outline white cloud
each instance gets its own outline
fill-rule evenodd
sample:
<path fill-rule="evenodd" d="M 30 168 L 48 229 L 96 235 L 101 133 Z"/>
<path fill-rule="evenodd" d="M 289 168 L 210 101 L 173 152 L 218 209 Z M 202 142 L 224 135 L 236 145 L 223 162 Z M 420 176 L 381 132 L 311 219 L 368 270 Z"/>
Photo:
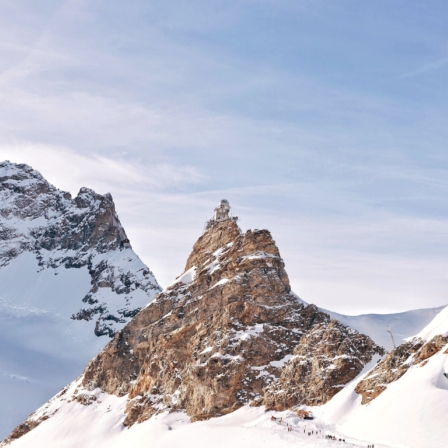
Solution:
<path fill-rule="evenodd" d="M 103 155 L 93 154 L 89 155 L 81 154 L 67 148 L 30 143 L 17 143 L 8 145 L 0 145 L 0 159 L 9 159 L 13 162 L 28 164 L 39 171 L 52 183 L 58 188 L 76 194 L 82 186 L 89 187 L 101 193 L 143 189 L 158 192 L 168 188 L 182 188 L 187 185 L 201 183 L 206 178 L 193 166 L 177 166 L 165 163 L 156 163 L 149 165 L 144 165 L 125 156 L 110 158 Z"/>

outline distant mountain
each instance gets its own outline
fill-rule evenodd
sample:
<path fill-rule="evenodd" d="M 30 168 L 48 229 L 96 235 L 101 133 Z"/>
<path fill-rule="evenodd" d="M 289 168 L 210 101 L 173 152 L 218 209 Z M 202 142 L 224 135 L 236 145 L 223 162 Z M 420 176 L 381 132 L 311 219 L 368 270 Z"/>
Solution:
<path fill-rule="evenodd" d="M 84 187 L 74 199 L 69 193 L 59 190 L 46 181 L 41 174 L 27 165 L 7 162 L 0 163 L 0 341 L 2 349 L 0 353 L 0 438 L 27 415 L 80 373 L 85 365 L 141 308 L 152 300 L 160 288 L 152 273 L 133 251 L 117 215 L 111 194 L 100 195 Z"/>
<path fill-rule="evenodd" d="M 341 433 L 375 442 L 375 446 L 381 443 L 389 443 L 394 446 L 406 446 L 418 448 L 440 448 L 448 446 L 448 426 L 445 421 L 448 411 L 448 307 L 444 307 L 430 323 L 415 336 L 394 349 L 367 373 L 351 383 L 320 410 L 320 415 L 327 420 L 332 422 Z"/>
<path fill-rule="evenodd" d="M 399 313 L 385 314 L 367 314 L 355 316 L 344 315 L 328 310 L 322 309 L 322 311 L 328 313 L 331 317 L 356 330 L 371 337 L 375 342 L 390 352 L 394 347 L 392 336 L 396 346 L 402 344 L 406 338 L 412 337 L 418 333 L 436 317 L 446 306 L 440 306 L 442 307 L 414 310 Z M 387 331 L 389 329 L 392 333 L 392 335 Z"/>

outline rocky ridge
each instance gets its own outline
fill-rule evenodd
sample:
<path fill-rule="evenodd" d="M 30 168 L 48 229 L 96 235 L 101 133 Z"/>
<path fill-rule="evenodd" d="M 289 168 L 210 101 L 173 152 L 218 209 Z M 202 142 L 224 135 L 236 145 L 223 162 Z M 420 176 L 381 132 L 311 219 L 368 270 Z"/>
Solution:
<path fill-rule="evenodd" d="M 430 341 L 426 342 L 420 338 L 415 338 L 397 347 L 385 356 L 356 386 L 355 391 L 362 396 L 362 404 L 366 404 L 372 401 L 387 389 L 387 385 L 400 379 L 408 370 L 413 365 L 418 365 L 423 368 L 431 357 L 445 348 L 444 354 L 448 354 L 448 348 L 446 348 L 448 341 L 448 336 L 436 335 Z"/>
<path fill-rule="evenodd" d="M 141 262 L 132 249 L 116 212 L 111 194 L 100 195 L 89 189 L 83 187 L 74 199 L 69 193 L 60 191 L 43 178 L 39 172 L 24 164 L 16 164 L 5 161 L 0 164 L 0 269 L 26 253 L 32 254 L 38 262 L 39 270 L 54 269 L 57 276 L 59 269 L 87 269 L 91 279 L 91 288 L 84 297 L 80 297 L 79 311 L 72 315 L 72 319 L 79 320 L 95 321 L 95 334 L 112 336 L 140 310 L 141 306 L 149 301 L 159 292 L 160 288 L 151 271 Z M 105 290 L 112 292 L 113 302 L 105 298 Z M 144 297 L 144 301 L 133 299 L 137 292 Z"/>
<path fill-rule="evenodd" d="M 282 258 L 268 230 L 255 230 L 242 233 L 234 221 L 228 220 L 214 225 L 200 237 L 187 261 L 184 273 L 136 315 L 126 327 L 119 331 L 100 354 L 91 361 L 76 385 L 62 392 L 57 400 L 72 401 L 87 405 L 96 401 L 99 392 L 128 398 L 123 424 L 129 426 L 141 422 L 162 411 L 184 410 L 195 421 L 229 413 L 247 404 L 254 406 L 265 405 L 269 408 L 284 409 L 300 405 L 320 405 L 331 399 L 343 385 L 355 378 L 375 354 L 382 354 L 383 350 L 368 337 L 335 321 L 312 305 L 306 305 L 292 292 Z M 45 409 L 29 417 L 22 428 L 31 427 L 49 416 Z M 52 412 L 57 410 L 53 401 Z"/>

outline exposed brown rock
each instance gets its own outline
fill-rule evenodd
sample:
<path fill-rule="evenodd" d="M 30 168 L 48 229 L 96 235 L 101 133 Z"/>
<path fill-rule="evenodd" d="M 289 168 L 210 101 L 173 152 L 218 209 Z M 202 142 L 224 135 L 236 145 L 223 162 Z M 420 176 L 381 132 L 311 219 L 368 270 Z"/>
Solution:
<path fill-rule="evenodd" d="M 423 345 L 423 341 L 420 339 L 404 343 L 390 352 L 363 380 L 358 383 L 355 390 L 357 393 L 362 395 L 362 404 L 366 404 L 375 398 L 383 392 L 388 384 L 397 380 L 407 371 L 412 361 L 411 356 L 417 352 Z"/>
<path fill-rule="evenodd" d="M 328 401 L 348 383 L 361 372 L 365 364 L 371 360 L 373 354 L 377 353 L 383 355 L 384 351 L 380 348 L 367 336 L 358 333 L 354 330 L 346 327 L 336 320 L 315 325 L 310 332 L 303 335 L 294 351 L 294 357 L 282 370 L 279 380 L 268 387 L 265 394 L 264 403 L 267 409 L 283 410 L 299 404 L 310 405 L 319 405 Z"/>
<path fill-rule="evenodd" d="M 247 403 L 260 404 L 266 387 L 279 379 L 282 369 L 288 369 L 298 378 L 304 375 L 298 356 L 311 356 L 307 363 L 315 382 L 312 400 L 315 404 L 324 403 L 339 390 L 337 386 L 353 379 L 374 353 L 382 351 L 370 339 L 333 321 L 313 305 L 306 306 L 290 292 L 289 280 L 277 247 L 269 232 L 265 230 L 249 231 L 242 235 L 235 222 L 225 221 L 208 230 L 196 243 L 186 265 L 186 270 L 196 275 L 191 283 L 178 282 L 159 295 L 154 302 L 140 312 L 86 368 L 83 383 L 89 389 L 98 387 L 109 393 L 120 395 L 130 394 L 125 425 L 148 418 L 160 409 L 185 409 L 194 421 L 230 412 Z M 321 374 L 325 365 L 335 371 L 328 375 L 333 380 L 327 388 L 324 381 L 313 376 Z M 298 404 L 306 388 L 297 386 L 294 390 L 296 402 L 290 401 L 288 405 Z M 298 357 L 290 364 L 283 365 L 294 353 Z M 323 337 L 326 341 L 315 347 L 316 340 Z"/>
<path fill-rule="evenodd" d="M 422 361 L 426 360 L 434 355 L 440 351 L 448 342 L 448 338 L 441 335 L 437 335 L 423 346 L 414 359 L 414 364 L 417 364 Z"/>
<path fill-rule="evenodd" d="M 448 338 L 438 335 L 426 343 L 420 339 L 415 339 L 409 342 L 404 343 L 390 352 L 363 380 L 359 382 L 355 390 L 357 393 L 362 395 L 362 404 L 368 403 L 382 393 L 387 387 L 387 385 L 397 380 L 403 376 L 412 364 L 417 364 L 422 363 L 421 368 L 426 364 L 426 360 L 441 350 L 448 342 Z"/>
<path fill-rule="evenodd" d="M 30 419 L 19 425 L 14 429 L 7 439 L 6 438 L 3 442 L 5 445 L 21 437 L 29 432 L 33 429 L 40 425 L 41 423 L 50 417 L 46 415 L 39 419 L 35 420 Z"/>

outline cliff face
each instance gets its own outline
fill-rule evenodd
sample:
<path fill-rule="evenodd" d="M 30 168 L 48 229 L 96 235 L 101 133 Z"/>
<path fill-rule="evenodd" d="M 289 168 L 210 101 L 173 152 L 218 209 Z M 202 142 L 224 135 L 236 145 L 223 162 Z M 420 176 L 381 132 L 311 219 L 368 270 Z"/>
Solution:
<path fill-rule="evenodd" d="M 324 321 L 315 325 L 306 333 L 301 338 L 298 345 L 293 350 L 293 359 L 282 369 L 279 380 L 271 384 L 267 389 L 265 393 L 264 403 L 268 409 L 284 410 L 299 404 L 312 405 L 319 405 L 328 401 L 348 383 L 359 374 L 375 353 L 384 354 L 383 350 L 377 347 L 375 343 L 368 337 L 357 332 L 326 316 Z"/>

